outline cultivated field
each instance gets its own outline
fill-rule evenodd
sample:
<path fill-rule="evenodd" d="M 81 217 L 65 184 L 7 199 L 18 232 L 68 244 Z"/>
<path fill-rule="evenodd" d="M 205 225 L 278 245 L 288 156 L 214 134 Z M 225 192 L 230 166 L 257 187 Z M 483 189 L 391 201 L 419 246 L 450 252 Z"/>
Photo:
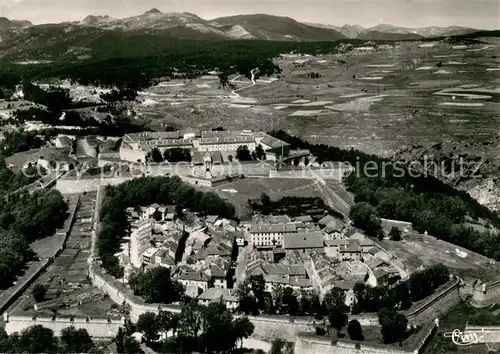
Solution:
<path fill-rule="evenodd" d="M 310 140 L 345 147 L 354 147 L 376 153 L 389 153 L 405 145 L 427 142 L 439 142 L 448 138 L 475 139 L 497 135 L 500 124 L 498 112 L 500 108 L 500 58 L 497 43 L 489 39 L 492 45 L 480 44 L 453 48 L 451 44 L 442 43 L 418 48 L 420 43 L 397 43 L 369 53 L 350 53 L 307 58 L 308 62 L 297 68 L 296 62 L 304 57 L 286 56 L 276 60 L 283 71 L 277 78 L 260 78 L 253 86 L 247 78 L 231 78 L 238 89 L 234 92 L 220 87 L 217 77 L 209 76 L 194 80 L 162 83 L 142 93 L 144 102 L 135 108 L 157 129 L 165 126 L 211 128 L 223 125 L 226 129 L 264 129 L 283 128 Z M 310 73 L 318 73 L 320 78 L 311 78 Z"/>
<path fill-rule="evenodd" d="M 286 196 L 307 197 L 322 197 L 314 181 L 302 179 L 254 178 L 245 178 L 245 179 L 221 185 L 214 188 L 219 195 L 232 203 L 235 207 L 239 216 L 243 219 L 247 218 L 251 216 L 251 212 L 247 204 L 248 200 L 258 198 L 265 192 L 271 199 L 276 200 Z"/>

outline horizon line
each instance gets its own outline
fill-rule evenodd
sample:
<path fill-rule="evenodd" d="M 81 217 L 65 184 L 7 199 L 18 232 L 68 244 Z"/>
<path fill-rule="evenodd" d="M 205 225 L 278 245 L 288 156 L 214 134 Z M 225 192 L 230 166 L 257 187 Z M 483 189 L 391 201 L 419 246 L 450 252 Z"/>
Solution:
<path fill-rule="evenodd" d="M 248 16 L 263 15 L 273 17 L 287 18 L 309 26 L 319 25 L 336 27 L 340 28 L 346 26 L 358 26 L 364 29 L 371 29 L 380 26 L 391 26 L 410 30 L 414 30 L 434 27 L 439 28 L 448 28 L 453 27 L 466 28 L 481 31 L 491 31 L 500 30 L 500 26 L 497 28 L 482 28 L 472 27 L 464 25 L 454 24 L 444 26 L 440 25 L 433 25 L 412 27 L 405 25 L 400 25 L 388 22 L 381 23 L 371 26 L 364 26 L 357 23 L 345 23 L 341 25 L 328 23 L 307 21 L 302 21 L 290 16 L 270 14 L 268 13 L 237 13 L 230 15 L 221 16 L 213 18 L 205 18 L 192 12 L 186 11 L 178 12 L 180 11 L 164 12 L 161 11 L 157 14 L 187 14 L 194 15 L 206 21 L 213 21 L 222 18 L 240 16 Z M 134 15 L 122 17 L 114 17 L 108 14 L 89 14 L 79 20 L 64 20 L 57 22 L 34 22 L 30 20 L 10 18 L 7 16 L 0 16 L 0 18 L 4 18 L 10 21 L 25 21 L 29 22 L 34 26 L 70 23 L 78 23 L 90 16 L 96 16 L 94 17 L 105 16 L 117 20 L 140 16 L 155 8 L 150 9 L 150 10 Z"/>

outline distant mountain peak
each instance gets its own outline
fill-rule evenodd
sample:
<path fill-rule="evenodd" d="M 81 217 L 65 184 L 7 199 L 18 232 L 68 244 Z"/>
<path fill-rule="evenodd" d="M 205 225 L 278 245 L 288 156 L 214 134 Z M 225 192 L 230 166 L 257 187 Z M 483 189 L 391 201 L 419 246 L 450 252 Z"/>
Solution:
<path fill-rule="evenodd" d="M 82 25 L 90 26 L 94 26 L 99 25 L 103 23 L 106 23 L 113 20 L 114 19 L 107 15 L 90 15 L 86 17 L 79 23 Z"/>
<path fill-rule="evenodd" d="M 32 23 L 28 21 L 22 20 L 9 20 L 8 18 L 4 17 L 0 17 L 0 30 L 3 30 L 13 28 L 23 28 L 27 27 L 32 26 Z"/>
<path fill-rule="evenodd" d="M 144 13 L 145 14 L 162 14 L 162 12 L 156 8 L 153 8 L 149 10 Z"/>

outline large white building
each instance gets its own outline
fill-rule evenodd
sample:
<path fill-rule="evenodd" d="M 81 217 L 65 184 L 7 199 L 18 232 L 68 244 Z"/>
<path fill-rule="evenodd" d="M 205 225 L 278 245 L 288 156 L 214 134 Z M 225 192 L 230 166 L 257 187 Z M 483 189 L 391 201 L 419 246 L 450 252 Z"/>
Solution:
<path fill-rule="evenodd" d="M 264 224 L 252 225 L 250 229 L 250 243 L 255 247 L 274 247 L 272 246 L 280 247 L 283 245 L 284 235 L 287 234 L 296 234 L 297 232 L 296 225 L 292 223 L 284 223 L 280 224 Z"/>
<path fill-rule="evenodd" d="M 185 132 L 180 131 L 168 132 L 144 132 L 124 135 L 120 150 L 120 160 L 145 163 L 148 155 L 152 149 L 157 148 L 163 153 L 166 149 L 179 148 L 189 149 L 192 155 L 197 152 L 221 152 L 235 156 L 239 146 L 246 146 L 250 152 L 255 151 L 256 147 L 260 144 L 271 159 L 275 159 L 277 155 L 283 155 L 288 156 L 290 145 L 263 132 L 239 131 L 210 131 L 198 132 L 190 130 Z"/>
<path fill-rule="evenodd" d="M 136 268 L 141 268 L 143 264 L 143 254 L 151 245 L 150 241 L 151 241 L 153 226 L 151 220 L 147 219 L 138 221 L 137 228 L 133 230 L 130 239 L 130 260 L 132 265 Z"/>

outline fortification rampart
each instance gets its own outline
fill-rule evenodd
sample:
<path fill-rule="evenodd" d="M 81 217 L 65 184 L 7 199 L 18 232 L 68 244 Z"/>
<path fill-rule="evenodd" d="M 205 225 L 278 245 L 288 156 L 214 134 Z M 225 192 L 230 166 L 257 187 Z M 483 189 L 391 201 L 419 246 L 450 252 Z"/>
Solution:
<path fill-rule="evenodd" d="M 475 307 L 481 308 L 489 306 L 495 303 L 499 302 L 500 296 L 500 279 L 487 283 L 477 284 L 473 287 L 472 294 L 470 298 L 470 303 Z"/>
<path fill-rule="evenodd" d="M 421 334 L 420 339 L 416 344 L 414 348 L 402 348 L 364 343 L 358 343 L 346 341 L 339 341 L 336 343 L 332 343 L 330 339 L 326 337 L 322 337 L 309 333 L 298 334 L 295 344 L 294 353 L 299 354 L 332 354 L 330 353 L 340 354 L 418 354 L 434 332 L 435 328 L 435 323 L 425 328 Z"/>
<path fill-rule="evenodd" d="M 133 177 L 121 177 L 101 178 L 97 176 L 95 178 L 65 179 L 61 179 L 56 182 L 56 188 L 63 194 L 81 194 L 85 192 L 92 192 L 96 191 L 100 185 L 118 185 L 129 180 L 133 179 Z"/>
<path fill-rule="evenodd" d="M 78 329 L 86 329 L 90 336 L 94 338 L 112 338 L 116 336 L 120 327 L 124 325 L 124 319 L 96 318 L 80 318 L 58 317 L 37 317 L 18 315 L 12 315 L 4 314 L 5 328 L 6 331 L 9 335 L 16 332 L 20 333 L 23 330 L 35 325 L 41 325 L 52 330 L 56 336 L 60 336 L 62 329 L 72 326 Z"/>
<path fill-rule="evenodd" d="M 334 180 L 340 182 L 342 181 L 343 176 L 346 171 L 343 169 L 338 169 L 334 168 L 330 169 L 318 169 L 304 168 L 302 169 L 288 170 L 284 171 L 270 170 L 269 175 L 270 178 L 279 178 L 302 179 L 316 179 L 319 177 L 325 180 Z"/>
<path fill-rule="evenodd" d="M 403 311 L 403 314 L 409 319 L 409 324 L 415 326 L 432 321 L 441 314 L 443 314 L 447 312 L 459 303 L 462 299 L 459 290 L 459 282 L 456 280 L 452 280 L 447 284 L 442 286 L 439 291 L 433 294 L 419 303 L 413 305 L 410 309 Z M 378 317 L 376 313 L 361 313 L 361 314 L 349 316 L 349 320 L 355 319 L 359 321 L 362 326 L 379 326 Z"/>
<path fill-rule="evenodd" d="M 404 312 L 409 321 L 409 323 L 415 326 L 432 321 L 438 316 L 446 313 L 462 301 L 459 290 L 459 280 L 452 280 L 444 289 L 434 294 L 415 306 Z"/>

